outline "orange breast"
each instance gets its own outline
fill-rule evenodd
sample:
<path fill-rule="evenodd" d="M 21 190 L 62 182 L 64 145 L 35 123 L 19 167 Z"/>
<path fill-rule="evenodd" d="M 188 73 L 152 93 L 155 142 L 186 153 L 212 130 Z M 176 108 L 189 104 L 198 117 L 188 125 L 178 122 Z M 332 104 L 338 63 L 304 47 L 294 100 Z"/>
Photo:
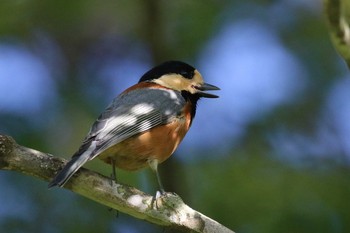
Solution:
<path fill-rule="evenodd" d="M 177 118 L 172 122 L 168 124 L 155 127 L 143 133 L 136 135 L 117 144 L 109 148 L 100 154 L 98 157 L 107 163 L 111 163 L 111 160 L 114 160 L 117 167 L 126 170 L 136 170 L 148 166 L 148 160 L 153 159 L 157 159 L 159 163 L 160 163 L 170 157 L 184 137 L 190 126 L 191 120 L 190 111 L 188 111 L 191 106 L 187 105 L 184 115 Z"/>

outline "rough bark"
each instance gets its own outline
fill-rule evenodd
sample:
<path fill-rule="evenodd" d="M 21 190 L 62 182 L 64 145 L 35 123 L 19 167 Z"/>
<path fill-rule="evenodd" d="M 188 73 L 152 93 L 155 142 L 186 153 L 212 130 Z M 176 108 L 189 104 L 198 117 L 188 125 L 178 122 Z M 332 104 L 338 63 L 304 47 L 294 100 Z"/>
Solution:
<path fill-rule="evenodd" d="M 143 220 L 162 226 L 174 228 L 182 232 L 215 232 L 232 233 L 232 231 L 204 215 L 194 210 L 185 204 L 179 196 L 173 193 L 167 193 L 156 198 L 127 185 L 116 183 L 109 178 L 87 169 L 81 168 L 63 187 L 76 193 L 109 207 Z M 11 137 L 4 135 L 0 135 L 0 169 L 15 171 L 47 181 L 50 181 L 58 171 L 62 168 L 66 161 L 62 159 L 42 152 L 18 145 Z M 49 191 L 54 193 L 54 190 Z"/>

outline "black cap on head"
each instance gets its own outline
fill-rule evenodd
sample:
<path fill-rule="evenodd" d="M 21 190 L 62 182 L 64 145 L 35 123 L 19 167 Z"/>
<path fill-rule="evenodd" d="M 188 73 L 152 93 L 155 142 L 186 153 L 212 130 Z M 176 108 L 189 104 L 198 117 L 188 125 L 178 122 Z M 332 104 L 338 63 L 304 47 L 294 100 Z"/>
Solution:
<path fill-rule="evenodd" d="M 183 62 L 179 61 L 167 61 L 153 68 L 144 74 L 139 81 L 140 82 L 156 79 L 166 74 L 179 74 L 188 79 L 192 79 L 192 78 L 194 74 L 195 68 Z"/>

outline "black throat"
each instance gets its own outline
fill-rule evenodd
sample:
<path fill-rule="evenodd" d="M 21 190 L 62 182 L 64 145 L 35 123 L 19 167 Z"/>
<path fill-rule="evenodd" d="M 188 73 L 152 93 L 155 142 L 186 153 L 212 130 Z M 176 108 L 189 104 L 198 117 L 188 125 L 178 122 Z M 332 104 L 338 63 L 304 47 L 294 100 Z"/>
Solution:
<path fill-rule="evenodd" d="M 186 101 L 186 102 L 190 102 L 192 104 L 191 115 L 191 123 L 193 119 L 194 118 L 196 113 L 197 103 L 200 98 L 201 97 L 197 94 L 193 94 L 187 91 L 181 91 L 181 94 Z"/>

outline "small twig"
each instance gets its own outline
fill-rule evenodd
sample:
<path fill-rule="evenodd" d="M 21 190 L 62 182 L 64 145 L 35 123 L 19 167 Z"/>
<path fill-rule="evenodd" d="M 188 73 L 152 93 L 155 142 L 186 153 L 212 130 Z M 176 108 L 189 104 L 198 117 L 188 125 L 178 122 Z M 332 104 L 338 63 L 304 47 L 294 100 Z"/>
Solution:
<path fill-rule="evenodd" d="M 130 186 L 113 182 L 113 186 L 109 178 L 83 168 L 81 168 L 66 184 L 64 187 L 74 192 L 111 208 L 158 225 L 172 227 L 184 232 L 213 232 L 234 233 L 214 220 L 213 220 L 187 206 L 178 195 L 171 193 L 166 193 L 155 200 L 156 204 L 152 204 L 153 197 Z M 12 138 L 5 135 L 0 135 L 0 169 L 16 171 L 47 181 L 51 180 L 56 172 L 61 169 L 65 162 L 63 159 L 38 151 L 18 145 Z"/>

